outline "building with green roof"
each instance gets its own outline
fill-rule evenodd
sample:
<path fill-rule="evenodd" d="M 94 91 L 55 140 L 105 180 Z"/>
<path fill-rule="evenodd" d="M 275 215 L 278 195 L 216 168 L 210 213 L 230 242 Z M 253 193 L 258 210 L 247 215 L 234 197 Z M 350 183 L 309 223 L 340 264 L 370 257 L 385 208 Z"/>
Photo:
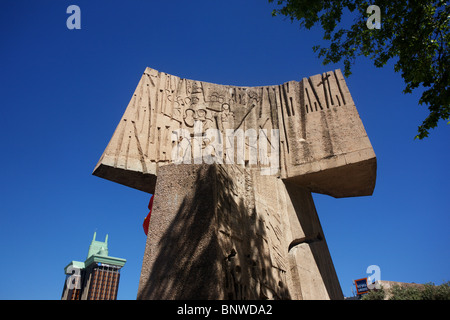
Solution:
<path fill-rule="evenodd" d="M 71 261 L 64 269 L 66 276 L 61 300 L 116 300 L 120 276 L 120 269 L 126 264 L 126 259 L 109 256 L 108 245 L 108 236 L 107 234 L 104 242 L 96 240 L 96 232 L 95 232 L 89 248 L 87 257 L 84 262 L 76 261 Z"/>

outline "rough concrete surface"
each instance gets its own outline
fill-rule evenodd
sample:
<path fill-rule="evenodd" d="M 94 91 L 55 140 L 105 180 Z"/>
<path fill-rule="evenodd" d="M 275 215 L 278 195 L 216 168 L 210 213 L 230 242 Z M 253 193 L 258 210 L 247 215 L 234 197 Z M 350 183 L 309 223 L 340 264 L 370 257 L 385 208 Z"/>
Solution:
<path fill-rule="evenodd" d="M 337 70 L 276 86 L 244 87 L 221 85 L 185 79 L 147 68 L 142 76 L 130 102 L 111 139 L 93 172 L 97 176 L 155 195 L 137 299 L 344 299 L 310 192 L 326 194 L 337 198 L 371 195 L 375 187 L 376 173 L 376 157 L 341 72 Z M 227 132 L 244 131 L 242 164 L 239 160 L 239 143 L 229 149 Z M 192 161 L 179 164 L 173 162 L 175 155 Z M 205 154 L 207 150 L 216 161 L 206 164 Z M 206 136 L 207 129 L 215 129 L 216 137 Z M 267 155 L 261 152 L 263 144 L 268 146 Z M 196 158 L 196 150 L 203 152 L 203 158 Z M 185 132 L 180 137 L 173 132 Z"/>

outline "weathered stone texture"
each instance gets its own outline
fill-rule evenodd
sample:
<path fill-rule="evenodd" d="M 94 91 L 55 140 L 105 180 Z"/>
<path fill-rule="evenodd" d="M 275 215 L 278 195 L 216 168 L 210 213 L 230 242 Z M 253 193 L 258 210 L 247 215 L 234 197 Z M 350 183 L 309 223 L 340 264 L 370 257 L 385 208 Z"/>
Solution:
<path fill-rule="evenodd" d="M 194 134 L 194 120 L 201 121 L 204 131 L 210 128 L 217 128 L 225 135 L 225 129 L 267 129 L 280 129 L 280 177 L 309 188 L 311 191 L 338 197 L 370 195 L 374 189 L 376 170 L 376 157 L 340 70 L 305 78 L 301 82 L 291 81 L 278 86 L 248 87 L 227 86 L 185 79 L 147 68 L 142 76 L 130 102 L 111 139 L 94 171 L 95 175 L 150 193 L 154 192 L 158 167 L 170 163 L 173 144 L 171 136 L 173 130 L 185 129 Z M 266 137 L 270 143 L 271 135 Z"/>
<path fill-rule="evenodd" d="M 155 193 L 156 194 L 147 242 L 138 295 L 140 299 L 343 299 L 342 294 L 310 192 L 273 176 L 261 176 L 257 170 L 231 165 L 172 165 L 160 167 Z"/>
<path fill-rule="evenodd" d="M 227 86 L 185 79 L 147 68 L 142 76 L 133 96 L 109 143 L 94 170 L 93 174 L 155 195 L 137 299 L 343 299 L 339 283 L 310 192 L 327 194 L 337 198 L 371 195 L 375 186 L 376 170 L 376 157 L 340 70 L 333 71 L 276 86 L 250 87 Z M 275 170 L 258 157 L 258 163 L 251 164 L 252 144 L 246 139 L 244 165 L 234 164 L 176 164 L 172 163 L 172 151 L 177 141 L 172 141 L 172 131 L 185 128 L 193 138 L 200 122 L 203 130 L 218 128 L 225 138 L 227 129 L 257 130 L 259 142 L 267 140 L 271 156 L 277 155 Z M 279 130 L 279 136 L 264 133 L 259 129 Z M 231 150 L 225 148 L 222 155 L 219 149 L 215 149 L 216 155 L 230 156 Z M 203 151 L 209 146 L 207 141 L 201 145 Z"/>

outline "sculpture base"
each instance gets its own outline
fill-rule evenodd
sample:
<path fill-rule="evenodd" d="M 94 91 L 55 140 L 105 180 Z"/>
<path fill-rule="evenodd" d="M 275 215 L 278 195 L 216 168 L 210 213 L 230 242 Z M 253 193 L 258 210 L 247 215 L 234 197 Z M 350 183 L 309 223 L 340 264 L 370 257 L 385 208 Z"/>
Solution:
<path fill-rule="evenodd" d="M 310 192 L 275 176 L 262 176 L 258 170 L 234 165 L 176 165 L 172 164 L 159 167 L 155 195 L 138 291 L 137 299 L 239 299 L 344 299 Z"/>

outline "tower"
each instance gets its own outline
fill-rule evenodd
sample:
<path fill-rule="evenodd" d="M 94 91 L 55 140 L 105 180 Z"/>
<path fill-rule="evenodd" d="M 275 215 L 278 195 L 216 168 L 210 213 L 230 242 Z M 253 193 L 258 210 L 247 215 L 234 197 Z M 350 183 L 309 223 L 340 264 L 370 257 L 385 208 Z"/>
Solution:
<path fill-rule="evenodd" d="M 76 261 L 71 261 L 64 269 L 66 276 L 61 300 L 116 300 L 120 276 L 120 269 L 126 264 L 126 259 L 118 258 L 109 256 L 108 249 L 108 236 L 107 234 L 104 242 L 96 240 L 96 232 L 94 233 L 93 239 L 89 247 L 87 258 L 84 262 Z"/>

